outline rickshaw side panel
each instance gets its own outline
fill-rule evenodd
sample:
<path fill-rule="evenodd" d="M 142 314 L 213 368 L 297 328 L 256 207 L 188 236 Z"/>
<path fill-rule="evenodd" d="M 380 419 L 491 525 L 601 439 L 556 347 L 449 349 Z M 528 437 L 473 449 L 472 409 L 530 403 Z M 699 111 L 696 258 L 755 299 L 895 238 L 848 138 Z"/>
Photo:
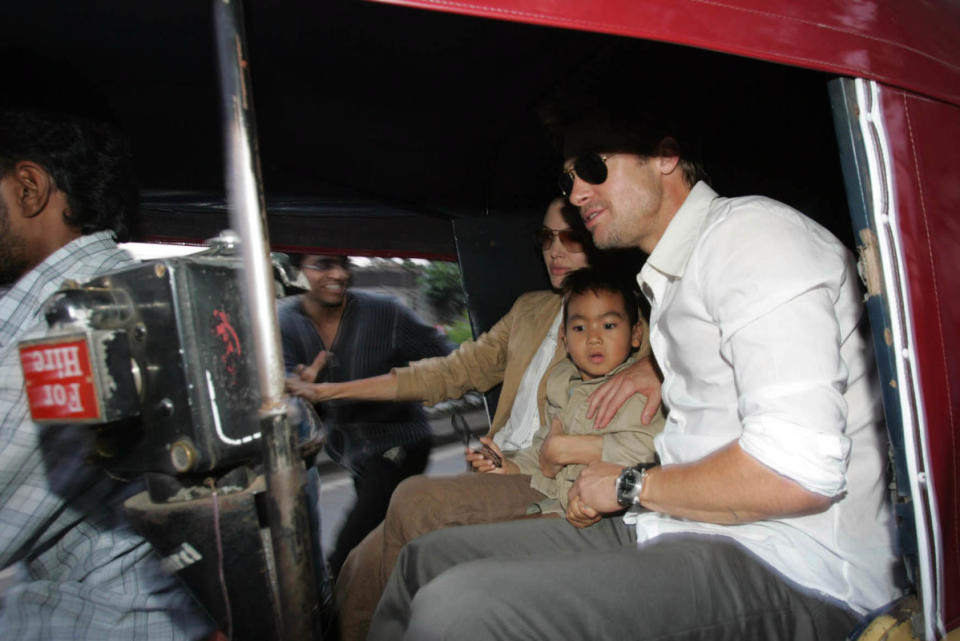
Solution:
<path fill-rule="evenodd" d="M 893 89 L 888 89 L 884 94 L 883 110 L 888 130 L 896 180 L 896 205 L 907 274 L 918 371 L 926 420 L 927 451 L 942 537 L 944 596 L 944 622 L 948 630 L 960 623 L 960 540 L 960 482 L 957 472 L 960 461 L 960 363 L 956 356 L 960 351 L 960 301 L 956 294 L 960 287 L 960 169 L 957 148 L 960 138 L 960 108 Z"/>

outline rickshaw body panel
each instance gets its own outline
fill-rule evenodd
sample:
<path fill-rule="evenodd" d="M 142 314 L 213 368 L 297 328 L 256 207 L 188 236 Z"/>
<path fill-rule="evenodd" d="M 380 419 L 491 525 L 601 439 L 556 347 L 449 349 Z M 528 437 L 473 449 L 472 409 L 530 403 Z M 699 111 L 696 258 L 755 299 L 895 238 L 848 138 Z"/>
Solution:
<path fill-rule="evenodd" d="M 942 546 L 942 569 L 945 625 L 949 629 L 960 625 L 960 480 L 957 472 L 960 459 L 960 427 L 957 420 L 960 407 L 960 304 L 956 294 L 960 286 L 960 162 L 957 151 L 960 140 L 960 108 L 888 87 L 883 102 L 896 178 L 896 203 L 910 297 L 910 308 L 921 398 L 925 417 L 926 454 L 937 506 Z"/>

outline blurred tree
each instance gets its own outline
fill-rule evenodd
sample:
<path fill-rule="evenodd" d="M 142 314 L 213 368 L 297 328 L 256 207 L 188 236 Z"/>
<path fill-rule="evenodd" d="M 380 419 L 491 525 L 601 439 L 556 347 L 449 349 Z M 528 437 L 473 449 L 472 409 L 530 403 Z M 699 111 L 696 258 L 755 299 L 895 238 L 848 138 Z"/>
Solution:
<path fill-rule="evenodd" d="M 444 323 L 449 323 L 455 320 L 462 314 L 466 307 L 466 296 L 462 286 L 459 266 L 454 262 L 433 261 L 428 265 L 422 268 L 421 274 L 418 278 L 418 283 L 425 298 L 435 309 Z"/>

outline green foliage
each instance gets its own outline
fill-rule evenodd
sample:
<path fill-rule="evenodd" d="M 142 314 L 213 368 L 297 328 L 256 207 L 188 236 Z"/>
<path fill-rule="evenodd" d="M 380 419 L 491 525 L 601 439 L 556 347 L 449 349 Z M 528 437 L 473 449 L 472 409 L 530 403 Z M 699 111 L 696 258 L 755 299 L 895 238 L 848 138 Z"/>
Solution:
<path fill-rule="evenodd" d="M 424 267 L 418 279 L 418 283 L 425 298 L 439 313 L 446 320 L 462 314 L 466 307 L 466 296 L 462 287 L 459 266 L 455 263 L 435 261 Z"/>
<path fill-rule="evenodd" d="M 455 321 L 448 327 L 447 336 L 449 340 L 459 345 L 466 341 L 473 339 L 472 329 L 466 313 L 464 312 L 461 317 Z"/>

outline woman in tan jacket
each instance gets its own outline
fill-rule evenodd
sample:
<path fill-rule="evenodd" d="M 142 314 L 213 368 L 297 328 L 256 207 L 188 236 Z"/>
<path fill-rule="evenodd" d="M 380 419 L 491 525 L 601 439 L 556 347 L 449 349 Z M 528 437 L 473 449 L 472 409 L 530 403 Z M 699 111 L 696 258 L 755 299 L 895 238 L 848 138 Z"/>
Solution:
<path fill-rule="evenodd" d="M 378 400 L 421 400 L 430 404 L 461 396 L 471 390 L 485 391 L 502 382 L 501 394 L 488 436 L 505 455 L 529 446 L 539 426 L 545 400 L 546 371 L 567 354 L 557 340 L 562 298 L 556 291 L 537 291 L 521 295 L 508 313 L 484 334 L 447 356 L 421 360 L 381 376 L 341 383 L 309 383 L 292 379 L 287 383 L 290 391 L 313 402 L 339 398 Z M 527 506 L 541 495 L 530 487 L 530 475 L 465 474 L 452 477 L 410 477 L 395 490 L 385 519 L 349 555 L 337 579 L 336 590 L 342 640 L 364 640 L 374 610 L 401 548 L 410 539 L 443 527 L 524 518 Z M 588 255 L 595 251 L 576 212 L 564 212 L 564 201 L 556 198 L 547 209 L 539 235 L 544 261 L 553 288 L 557 290 L 568 273 L 588 265 Z M 602 427 L 631 395 L 639 391 L 651 398 L 643 422 L 648 422 L 659 405 L 659 381 L 647 357 L 599 390 L 592 398 L 591 416 Z M 597 436 L 562 436 L 551 440 L 540 454 L 546 464 L 587 463 L 600 458 L 602 447 Z M 482 455 L 468 450 L 466 459 L 476 466 Z"/>

